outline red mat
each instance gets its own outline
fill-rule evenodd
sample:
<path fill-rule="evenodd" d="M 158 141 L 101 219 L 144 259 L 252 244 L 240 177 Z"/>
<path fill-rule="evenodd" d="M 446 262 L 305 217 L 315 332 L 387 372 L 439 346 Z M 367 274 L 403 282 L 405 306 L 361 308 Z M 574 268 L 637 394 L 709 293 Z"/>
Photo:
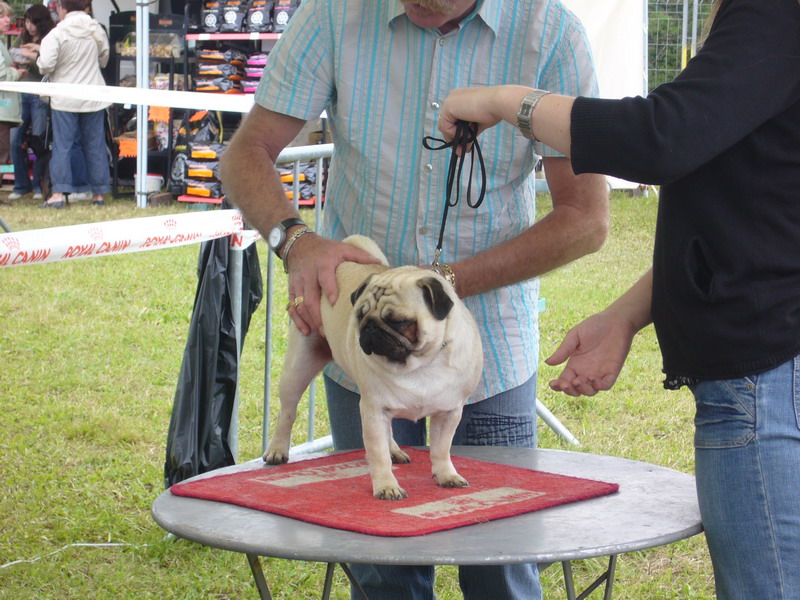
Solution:
<path fill-rule="evenodd" d="M 362 450 L 228 474 L 173 485 L 170 489 L 176 495 L 226 502 L 329 527 L 374 535 L 399 537 L 420 535 L 480 523 L 617 492 L 619 485 L 453 456 L 452 460 L 458 471 L 469 483 L 469 487 L 457 489 L 438 487 L 432 479 L 429 455 L 426 450 L 404 448 L 413 462 L 394 466 L 395 475 L 409 497 L 401 501 L 379 500 L 373 497 L 365 454 Z"/>

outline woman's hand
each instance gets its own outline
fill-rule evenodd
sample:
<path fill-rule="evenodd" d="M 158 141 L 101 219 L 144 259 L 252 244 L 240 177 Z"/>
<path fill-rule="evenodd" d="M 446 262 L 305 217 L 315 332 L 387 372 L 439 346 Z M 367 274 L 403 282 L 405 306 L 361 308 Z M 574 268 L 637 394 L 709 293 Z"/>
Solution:
<path fill-rule="evenodd" d="M 38 57 L 39 53 L 40 45 L 35 43 L 28 43 L 21 45 L 19 49 L 22 55 L 26 57 L 34 60 Z"/>
<path fill-rule="evenodd" d="M 500 120 L 505 120 L 512 124 L 516 124 L 516 116 L 523 98 L 532 89 L 523 86 L 505 85 L 505 86 L 462 88 L 452 90 L 442 106 L 440 114 L 438 128 L 448 141 L 452 140 L 456 131 L 456 121 L 461 120 L 478 124 L 478 133 L 497 124 Z"/>
<path fill-rule="evenodd" d="M 553 390 L 563 392 L 571 396 L 594 396 L 597 392 L 610 389 L 615 383 L 630 350 L 632 340 L 637 330 L 628 320 L 605 310 L 588 318 L 571 329 L 553 355 L 544 361 L 549 365 L 554 366 L 568 361 L 559 377 L 548 383 Z"/>

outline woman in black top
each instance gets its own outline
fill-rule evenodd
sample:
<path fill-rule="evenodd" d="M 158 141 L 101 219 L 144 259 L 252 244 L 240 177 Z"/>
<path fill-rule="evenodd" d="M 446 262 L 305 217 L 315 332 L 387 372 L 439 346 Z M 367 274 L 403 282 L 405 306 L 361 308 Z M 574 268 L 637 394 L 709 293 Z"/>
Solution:
<path fill-rule="evenodd" d="M 658 335 L 668 389 L 689 385 L 696 398 L 696 473 L 701 512 L 713 563 L 718 598 L 749 600 L 800 600 L 800 316 L 800 5 L 797 0 L 716 0 L 710 32 L 700 51 L 673 82 L 662 85 L 646 97 L 611 100 L 562 97 L 518 86 L 455 90 L 442 106 L 440 129 L 452 138 L 456 119 L 478 122 L 483 129 L 504 120 L 571 157 L 575 173 L 602 173 L 661 186 L 652 269 L 609 308 L 574 327 L 547 363 L 567 365 L 550 387 L 572 395 L 592 395 L 613 385 L 629 352 L 633 336 L 652 321 Z"/>

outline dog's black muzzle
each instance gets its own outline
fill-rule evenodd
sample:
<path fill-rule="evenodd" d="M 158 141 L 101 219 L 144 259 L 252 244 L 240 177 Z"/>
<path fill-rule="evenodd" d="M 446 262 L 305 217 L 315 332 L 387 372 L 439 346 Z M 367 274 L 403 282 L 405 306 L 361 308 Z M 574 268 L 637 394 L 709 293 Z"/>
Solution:
<path fill-rule="evenodd" d="M 404 363 L 411 350 L 404 345 L 397 335 L 390 332 L 384 329 L 378 324 L 374 320 L 370 319 L 361 327 L 359 341 L 361 347 L 365 354 L 369 355 L 373 353 L 384 357 L 393 362 Z"/>

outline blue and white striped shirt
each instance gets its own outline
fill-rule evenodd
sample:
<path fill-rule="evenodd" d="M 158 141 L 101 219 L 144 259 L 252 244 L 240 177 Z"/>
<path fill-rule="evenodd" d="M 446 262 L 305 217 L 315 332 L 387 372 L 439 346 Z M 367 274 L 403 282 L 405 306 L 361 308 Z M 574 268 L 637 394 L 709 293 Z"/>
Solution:
<path fill-rule="evenodd" d="M 371 237 L 382 247 L 392 265 L 432 263 L 444 206 L 449 151 L 430 151 L 421 146 L 424 135 L 440 136 L 436 128 L 439 105 L 454 87 L 519 84 L 571 95 L 598 95 L 595 74 L 586 34 L 580 22 L 557 0 L 480 0 L 472 14 L 446 36 L 417 26 L 407 19 L 402 4 L 396 0 L 304 0 L 271 54 L 254 100 L 263 107 L 304 120 L 315 119 L 326 109 L 334 144 L 320 234 L 337 240 L 357 233 Z M 524 138 L 515 127 L 503 123 L 481 135 L 480 142 L 486 163 L 487 191 L 483 204 L 476 211 L 462 202 L 449 212 L 441 262 L 452 263 L 502 243 L 529 228 L 535 221 L 534 168 L 539 155 L 558 155 Z M 483 378 L 471 401 L 481 400 L 525 383 L 537 370 L 539 340 L 537 323 L 538 281 L 527 281 L 465 299 L 481 330 L 485 359 Z M 327 373 L 351 390 L 353 385 L 334 364 Z"/>

